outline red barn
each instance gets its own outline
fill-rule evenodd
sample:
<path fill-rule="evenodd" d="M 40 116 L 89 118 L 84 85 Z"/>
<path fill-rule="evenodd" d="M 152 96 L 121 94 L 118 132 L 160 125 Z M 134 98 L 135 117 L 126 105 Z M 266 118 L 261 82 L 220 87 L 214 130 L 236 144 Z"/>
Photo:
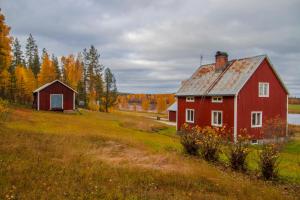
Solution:
<path fill-rule="evenodd" d="M 167 110 L 168 112 L 168 120 L 172 122 L 176 122 L 176 118 L 177 106 L 177 102 L 174 102 L 170 107 L 169 106 Z"/>
<path fill-rule="evenodd" d="M 247 129 L 247 133 L 253 138 L 253 142 L 257 143 L 263 139 L 261 132 L 265 121 L 278 116 L 285 122 L 287 122 L 288 101 L 288 91 L 266 54 L 247 58 L 228 60 L 228 55 L 224 52 L 217 52 L 215 56 L 215 63 L 200 66 L 189 79 L 185 80 L 176 94 L 178 106 L 177 107 L 177 130 L 185 123 L 201 126 L 212 126 L 221 127 L 225 125 L 232 130 L 232 139 L 236 142 L 238 132 L 243 128 Z"/>
<path fill-rule="evenodd" d="M 77 92 L 73 89 L 64 83 L 58 80 L 55 80 L 55 81 L 48 83 L 33 91 L 34 100 L 33 105 L 34 108 L 38 110 L 48 110 L 57 111 L 70 110 L 74 110 L 75 108 L 75 97 Z"/>

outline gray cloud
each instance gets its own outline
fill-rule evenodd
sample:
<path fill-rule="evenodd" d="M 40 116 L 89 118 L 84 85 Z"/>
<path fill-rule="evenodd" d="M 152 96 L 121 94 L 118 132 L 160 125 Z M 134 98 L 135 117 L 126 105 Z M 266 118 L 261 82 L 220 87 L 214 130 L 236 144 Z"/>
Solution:
<path fill-rule="evenodd" d="M 32 33 L 36 39 L 40 48 L 46 47 L 50 51 L 58 55 L 64 55 L 78 52 L 92 44 L 98 48 L 101 54 L 102 63 L 113 70 L 116 75 L 120 92 L 175 92 L 181 81 L 189 77 L 194 70 L 198 67 L 200 54 L 204 56 L 203 63 L 213 62 L 214 54 L 217 50 L 224 50 L 228 52 L 231 58 L 247 57 L 259 54 L 267 54 L 287 85 L 292 95 L 300 95 L 300 31 L 299 12 L 300 4 L 298 0 L 281 1 L 277 0 L 271 2 L 256 0 L 248 1 L 230 0 L 232 1 L 216 0 L 197 1 L 163 0 L 144 1 L 138 0 L 113 0 L 109 1 L 99 0 L 66 0 L 62 1 L 56 0 L 49 1 L 39 0 L 0 0 L 2 9 L 7 19 L 7 23 L 12 27 L 12 34 L 25 42 L 27 36 Z"/>

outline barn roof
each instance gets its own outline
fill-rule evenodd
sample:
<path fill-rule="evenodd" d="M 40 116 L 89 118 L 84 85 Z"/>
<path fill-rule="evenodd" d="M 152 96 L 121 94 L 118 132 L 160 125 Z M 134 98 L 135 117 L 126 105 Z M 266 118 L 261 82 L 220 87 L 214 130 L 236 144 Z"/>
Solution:
<path fill-rule="evenodd" d="M 32 92 L 34 93 L 38 92 L 42 90 L 56 82 L 58 82 L 65 86 L 76 93 L 79 93 L 77 91 L 72 88 L 61 81 L 59 80 L 55 80 L 49 83 L 47 83 L 43 85 Z"/>
<path fill-rule="evenodd" d="M 174 102 L 173 104 L 168 107 L 167 111 L 177 111 L 177 102 Z"/>
<path fill-rule="evenodd" d="M 189 95 L 194 96 L 200 96 L 204 95 L 211 96 L 220 95 L 224 96 L 228 95 L 229 96 L 237 94 L 247 81 L 260 65 L 264 59 L 267 59 L 271 67 L 278 79 L 281 83 L 286 91 L 288 91 L 273 67 L 270 61 L 266 55 L 260 55 L 252 57 L 233 60 L 229 61 L 227 67 L 223 71 L 215 70 L 215 63 L 200 66 L 192 76 L 188 79 L 182 82 L 180 89 L 177 91 L 176 96 L 185 96 Z"/>

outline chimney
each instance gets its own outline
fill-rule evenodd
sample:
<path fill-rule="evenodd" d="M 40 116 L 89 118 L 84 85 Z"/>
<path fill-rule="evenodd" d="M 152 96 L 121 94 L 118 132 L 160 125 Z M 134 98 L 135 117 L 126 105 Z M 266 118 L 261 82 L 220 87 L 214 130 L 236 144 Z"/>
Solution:
<path fill-rule="evenodd" d="M 223 71 L 226 67 L 228 63 L 228 54 L 226 52 L 218 51 L 217 50 L 215 57 L 216 61 L 215 62 L 215 70 L 218 71 Z"/>

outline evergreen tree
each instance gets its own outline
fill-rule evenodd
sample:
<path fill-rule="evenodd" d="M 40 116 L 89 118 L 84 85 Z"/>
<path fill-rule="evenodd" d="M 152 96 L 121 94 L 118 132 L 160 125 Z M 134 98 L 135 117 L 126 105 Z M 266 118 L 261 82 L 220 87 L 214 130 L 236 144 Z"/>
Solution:
<path fill-rule="evenodd" d="M 117 96 L 117 89 L 116 82 L 115 78 L 113 74 L 109 68 L 106 68 L 105 71 L 104 77 L 105 85 L 104 96 L 103 100 L 104 100 L 103 104 L 104 106 L 105 112 L 108 112 L 110 108 L 116 104 Z"/>
<path fill-rule="evenodd" d="M 12 49 L 13 55 L 12 62 L 10 66 L 9 71 L 12 74 L 14 72 L 17 65 L 23 64 L 25 63 L 23 53 L 21 48 L 21 44 L 20 44 L 18 39 L 16 37 L 13 43 L 13 51 Z"/>
<path fill-rule="evenodd" d="M 57 76 L 56 79 L 61 80 L 61 71 L 59 65 L 58 59 L 53 53 L 52 56 L 52 62 L 54 67 L 56 71 Z"/>
<path fill-rule="evenodd" d="M 27 40 L 26 49 L 26 62 L 27 68 L 30 68 L 34 74 L 34 75 L 36 78 L 40 70 L 40 64 L 38 52 L 38 48 L 32 35 L 33 34 L 30 34 Z"/>
<path fill-rule="evenodd" d="M 10 83 L 10 75 L 8 71 L 11 64 L 11 38 L 9 34 L 10 30 L 10 28 L 5 22 L 5 18 L 3 14 L 2 14 L 0 9 L 0 97 L 7 98 L 8 98 L 9 92 L 8 88 Z"/>

